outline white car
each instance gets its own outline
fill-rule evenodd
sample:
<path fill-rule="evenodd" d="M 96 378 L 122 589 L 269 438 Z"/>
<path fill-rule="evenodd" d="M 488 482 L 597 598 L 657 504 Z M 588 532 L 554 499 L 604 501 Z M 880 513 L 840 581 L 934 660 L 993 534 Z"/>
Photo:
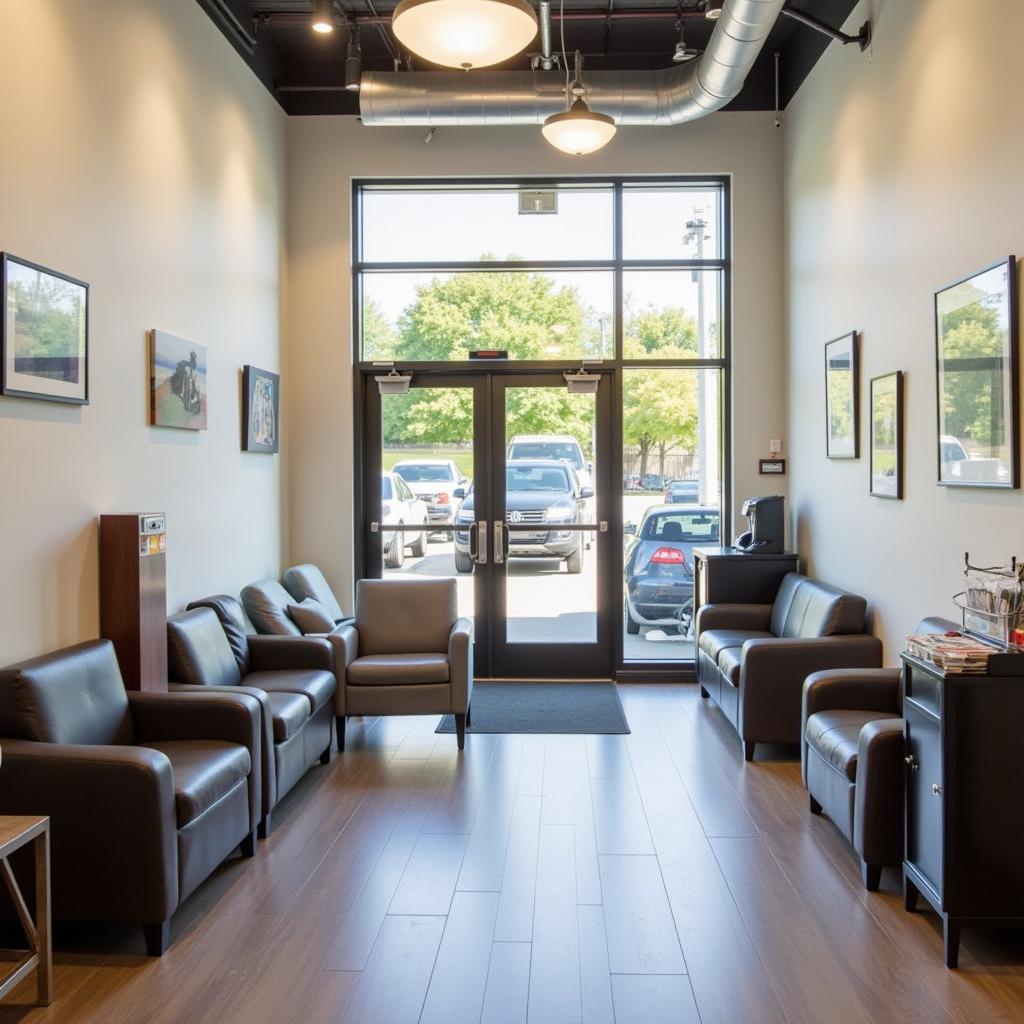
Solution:
<path fill-rule="evenodd" d="M 469 480 L 461 474 L 454 461 L 437 459 L 410 459 L 397 462 L 393 468 L 394 473 L 401 477 L 415 496 L 427 505 L 428 522 L 432 525 L 454 525 L 459 501 L 454 494 L 457 488 L 467 489 Z"/>
<path fill-rule="evenodd" d="M 427 505 L 416 497 L 402 478 L 393 472 L 383 472 L 381 484 L 381 523 L 393 526 L 400 525 L 413 526 L 422 524 L 423 528 L 420 532 L 385 530 L 382 535 L 385 564 L 387 568 L 396 569 L 403 565 L 407 547 L 413 557 L 422 557 L 426 554 L 428 516 Z"/>

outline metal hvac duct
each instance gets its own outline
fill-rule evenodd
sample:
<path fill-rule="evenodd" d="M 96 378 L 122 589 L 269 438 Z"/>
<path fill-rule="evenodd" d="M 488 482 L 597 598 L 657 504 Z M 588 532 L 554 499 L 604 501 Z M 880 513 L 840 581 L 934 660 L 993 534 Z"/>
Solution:
<path fill-rule="evenodd" d="M 727 0 L 701 60 L 659 71 L 592 71 L 584 74 L 585 99 L 591 108 L 613 117 L 618 125 L 673 125 L 703 117 L 723 107 L 739 93 L 752 66 L 786 0 Z M 361 78 L 360 109 L 363 124 L 423 126 L 539 124 L 548 116 L 566 109 L 565 77 L 562 73 L 538 71 L 460 71 L 452 72 L 366 72 Z"/>

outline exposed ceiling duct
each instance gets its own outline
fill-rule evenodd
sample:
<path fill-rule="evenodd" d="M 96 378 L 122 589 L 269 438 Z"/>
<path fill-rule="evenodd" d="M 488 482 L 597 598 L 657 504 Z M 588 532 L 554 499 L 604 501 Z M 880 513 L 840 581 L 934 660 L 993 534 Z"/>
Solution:
<path fill-rule="evenodd" d="M 700 118 L 722 108 L 737 96 L 786 0 L 726 0 L 702 59 L 661 71 L 588 71 L 584 78 L 586 101 L 591 107 L 613 117 L 618 125 L 673 125 Z M 566 83 L 563 73 L 503 71 L 429 72 L 367 72 L 361 77 L 360 108 L 363 124 L 423 126 L 540 124 L 550 115 L 566 110 Z"/>

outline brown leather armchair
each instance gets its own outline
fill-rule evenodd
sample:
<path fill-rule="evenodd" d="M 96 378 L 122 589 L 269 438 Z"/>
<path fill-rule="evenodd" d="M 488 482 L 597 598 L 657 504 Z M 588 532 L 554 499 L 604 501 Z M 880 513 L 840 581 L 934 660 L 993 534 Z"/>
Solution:
<path fill-rule="evenodd" d="M 170 915 L 237 846 L 245 856 L 253 856 L 261 796 L 259 705 L 246 694 L 126 692 L 111 642 L 99 639 L 0 669 L 0 813 L 46 815 L 51 817 L 53 911 L 55 920 L 142 924 L 149 954 L 161 955 L 168 943 Z"/>
<path fill-rule="evenodd" d="M 261 705 L 263 744 L 263 813 L 258 832 L 264 839 L 270 832 L 272 810 L 315 763 L 328 764 L 330 757 L 336 681 L 333 672 L 333 650 L 326 640 L 317 637 L 249 636 L 240 604 L 234 597 L 219 595 L 191 603 L 186 611 L 168 617 L 168 660 L 172 691 L 219 690 L 250 693 Z"/>
<path fill-rule="evenodd" d="M 803 779 L 810 796 L 810 811 L 815 814 L 825 812 L 859 854 L 864 885 L 870 891 L 877 890 L 883 866 L 902 864 L 904 847 L 903 796 L 904 729 L 902 717 L 902 672 L 897 668 L 827 670 L 813 673 L 805 681 L 802 700 L 803 739 L 801 755 Z M 956 624 L 941 618 L 926 618 L 917 627 L 915 633 L 930 633 L 960 630 Z"/>
<path fill-rule="evenodd" d="M 699 608 L 696 627 L 697 671 L 702 697 L 712 697 L 742 738 L 745 760 L 752 760 L 757 742 L 798 744 L 801 740 L 801 702 L 804 681 L 809 674 L 822 669 L 856 667 L 874 668 L 881 665 L 881 641 L 864 631 L 866 606 L 864 599 L 792 572 L 783 579 L 773 604 L 712 604 Z"/>
<path fill-rule="evenodd" d="M 360 580 L 357 585 L 355 623 L 340 628 L 328 638 L 335 647 L 341 711 L 338 720 L 339 749 L 343 749 L 345 717 L 356 715 L 403 715 L 454 714 L 459 750 L 464 748 L 465 729 L 468 725 L 473 684 L 473 628 L 470 619 L 458 617 L 455 579 Z"/>

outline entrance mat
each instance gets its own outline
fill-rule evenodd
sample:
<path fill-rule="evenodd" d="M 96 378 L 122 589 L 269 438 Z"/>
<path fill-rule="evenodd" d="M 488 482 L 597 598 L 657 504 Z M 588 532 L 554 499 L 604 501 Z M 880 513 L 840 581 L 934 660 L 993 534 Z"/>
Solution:
<path fill-rule="evenodd" d="M 514 734 L 626 734 L 630 731 L 615 684 L 602 682 L 586 683 L 483 683 L 474 684 L 469 733 Z M 446 714 L 438 725 L 435 733 L 455 733 L 454 717 Z"/>

